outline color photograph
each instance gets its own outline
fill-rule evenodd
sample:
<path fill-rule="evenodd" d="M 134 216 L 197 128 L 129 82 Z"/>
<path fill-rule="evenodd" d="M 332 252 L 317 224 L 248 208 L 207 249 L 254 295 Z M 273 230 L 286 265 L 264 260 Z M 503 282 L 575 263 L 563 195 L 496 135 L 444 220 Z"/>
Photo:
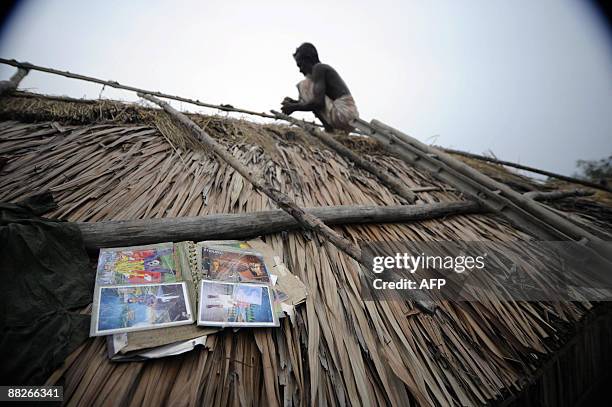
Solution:
<path fill-rule="evenodd" d="M 106 249 L 101 249 L 97 270 L 97 281 L 98 285 L 164 283 L 176 282 L 176 265 L 174 255 L 174 247 L 172 243 L 164 243 L 155 245 Z"/>
<path fill-rule="evenodd" d="M 159 328 L 168 326 L 188 324 L 193 322 L 189 304 L 186 293 L 186 287 L 185 283 L 100 287 L 97 314 L 96 335 L 105 335 L 113 333 Z"/>
<path fill-rule="evenodd" d="M 254 252 L 247 252 L 223 250 L 206 247 L 202 247 L 202 270 L 210 279 L 217 280 L 241 282 L 259 282 L 266 283 L 270 282 L 270 277 L 262 256 Z"/>
<path fill-rule="evenodd" d="M 272 302 L 269 289 L 266 285 L 225 283 L 210 281 L 202 281 L 200 295 L 200 307 L 198 325 L 223 326 L 276 326 L 272 310 Z"/>

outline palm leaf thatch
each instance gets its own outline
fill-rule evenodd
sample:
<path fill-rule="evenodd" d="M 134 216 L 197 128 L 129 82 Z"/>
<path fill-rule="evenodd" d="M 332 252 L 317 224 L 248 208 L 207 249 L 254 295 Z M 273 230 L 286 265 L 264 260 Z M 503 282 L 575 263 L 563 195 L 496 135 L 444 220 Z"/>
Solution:
<path fill-rule="evenodd" d="M 294 322 L 285 317 L 279 329 L 226 330 L 208 337 L 205 347 L 183 355 L 144 363 L 110 363 L 103 338 L 88 339 L 50 378 L 48 383 L 63 383 L 66 405 L 348 405 L 480 405 L 519 392 L 542 364 L 566 341 L 574 326 L 593 306 L 588 303 L 505 302 L 494 299 L 479 303 L 439 303 L 446 317 L 424 314 L 409 302 L 367 302 L 358 295 L 359 274 L 356 262 L 316 236 L 298 231 L 263 236 L 288 266 L 307 286 L 309 295 L 305 306 L 298 309 Z M 227 165 L 217 160 L 158 110 L 107 101 L 89 102 L 18 94 L 0 101 L 0 157 L 7 158 L 0 174 L 0 201 L 15 201 L 44 190 L 51 190 L 59 207 L 46 215 L 72 221 L 90 221 L 195 216 L 219 213 L 243 213 L 274 209 L 274 204 Z M 237 158 L 304 207 L 346 205 L 398 205 L 403 200 L 366 173 L 296 128 L 220 117 L 192 115 L 193 119 Z M 335 226 L 335 230 L 354 241 L 384 241 L 513 240 L 527 237 L 496 215 L 473 214 L 405 224 Z M 417 197 L 425 203 L 460 201 L 463 196 L 379 150 L 376 144 L 364 138 L 340 137 L 340 141 L 387 170 L 410 188 L 424 188 Z M 539 184 L 489 166 L 499 179 L 506 177 L 524 185 L 526 190 L 538 190 Z M 587 221 L 599 219 L 596 211 Z"/>

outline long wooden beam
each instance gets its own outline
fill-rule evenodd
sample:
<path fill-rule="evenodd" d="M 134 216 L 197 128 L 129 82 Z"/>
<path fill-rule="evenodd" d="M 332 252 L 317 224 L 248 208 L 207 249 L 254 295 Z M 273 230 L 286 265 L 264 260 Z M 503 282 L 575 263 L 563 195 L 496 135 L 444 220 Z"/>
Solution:
<path fill-rule="evenodd" d="M 190 240 L 194 241 L 232 239 L 244 239 L 277 232 L 296 230 L 301 227 L 297 220 L 282 210 L 272 210 L 252 213 L 236 214 L 217 214 L 198 217 L 165 218 L 138 220 L 90 222 L 77 222 L 88 250 L 93 250 L 106 247 L 116 247 L 156 243 L 163 241 L 181 241 Z M 304 208 L 305 212 L 329 225 L 365 224 L 370 223 L 398 223 L 439 218 L 450 216 L 483 212 L 476 202 L 468 201 L 457 201 L 455 202 L 414 205 L 388 206 L 343 206 Z"/>
<path fill-rule="evenodd" d="M 75 223 L 81 231 L 85 245 L 88 250 L 92 251 L 105 247 L 116 247 L 155 243 L 162 241 L 179 241 L 190 240 L 195 241 L 229 239 L 243 239 L 268 234 L 299 229 L 304 226 L 300 221 L 283 210 L 273 210 L 261 212 L 241 214 L 223 214 L 184 218 L 167 218 L 144 220 L 110 221 L 87 223 Z M 453 202 L 385 207 L 373 206 L 347 206 L 308 208 L 303 210 L 307 215 L 325 223 L 327 228 L 332 225 L 339 225 L 373 223 L 399 223 L 424 220 L 464 214 L 482 213 L 486 211 L 473 201 Z M 418 307 L 425 312 L 431 314 L 436 313 L 437 307 L 425 294 L 416 292 L 413 299 Z M 364 266 L 368 259 L 360 258 L 360 263 Z"/>
<path fill-rule="evenodd" d="M 485 188 L 473 179 L 456 171 L 430 154 L 424 152 L 419 149 L 400 140 L 390 132 L 377 129 L 364 120 L 358 119 L 353 123 L 364 132 L 379 142 L 381 146 L 390 153 L 395 154 L 409 164 L 420 170 L 430 173 L 433 177 L 446 184 L 452 186 L 469 197 L 481 203 L 487 210 L 498 213 L 509 218 L 513 225 L 528 233 L 534 233 L 542 240 L 556 240 L 553 234 L 548 233 L 548 227 L 544 224 L 537 228 L 533 226 L 535 219 L 524 220 L 529 214 L 496 194 L 495 192 Z"/>
<path fill-rule="evenodd" d="M 241 214 L 218 214 L 196 217 L 166 218 L 135 220 L 91 222 L 75 222 L 83 234 L 83 239 L 88 250 L 96 250 L 102 248 L 157 243 L 164 241 L 193 241 L 235 239 L 245 239 L 262 235 L 300 229 L 300 224 L 292 217 L 282 210 L 271 210 Z M 306 212 L 318 218 L 328 225 L 372 224 L 413 222 L 466 214 L 488 213 L 474 201 L 454 201 L 450 202 L 410 205 L 386 206 L 333 206 L 305 208 Z M 532 197 L 537 200 L 557 200 L 574 196 L 584 196 L 584 190 L 543 192 Z"/>

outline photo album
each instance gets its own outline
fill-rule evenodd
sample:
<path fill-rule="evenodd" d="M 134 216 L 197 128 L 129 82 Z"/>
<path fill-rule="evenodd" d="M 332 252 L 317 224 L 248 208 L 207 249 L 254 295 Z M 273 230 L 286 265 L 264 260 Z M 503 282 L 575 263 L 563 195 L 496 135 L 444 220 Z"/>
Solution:
<path fill-rule="evenodd" d="M 205 336 L 225 327 L 279 327 L 279 319 L 286 314 L 293 318 L 292 308 L 306 299 L 305 287 L 298 278 L 292 275 L 268 246 L 260 240 L 244 241 L 227 240 L 221 241 L 163 243 L 130 247 L 101 249 L 98 261 L 90 332 L 90 336 L 107 336 L 109 358 L 116 360 L 138 360 L 149 357 L 160 357 L 193 348 L 194 344 L 204 341 Z"/>

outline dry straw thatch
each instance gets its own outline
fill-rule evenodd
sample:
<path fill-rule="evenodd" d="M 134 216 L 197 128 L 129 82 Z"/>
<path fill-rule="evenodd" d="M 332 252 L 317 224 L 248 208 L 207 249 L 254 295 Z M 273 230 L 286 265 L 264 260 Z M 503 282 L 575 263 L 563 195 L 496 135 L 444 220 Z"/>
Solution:
<path fill-rule="evenodd" d="M 408 302 L 363 302 L 358 293 L 359 279 L 356 263 L 334 247 L 305 232 L 266 235 L 265 239 L 309 288 L 309 297 L 292 322 L 286 317 L 278 329 L 227 330 L 209 337 L 204 348 L 179 356 L 143 363 L 109 363 L 103 338 L 92 339 L 83 344 L 48 381 L 64 383 L 64 402 L 69 405 L 278 405 L 285 404 L 308 405 L 466 405 L 483 404 L 519 391 L 536 368 L 563 343 L 575 323 L 590 311 L 590 303 L 501 302 L 494 299 L 486 303 L 439 303 L 447 317 L 425 315 Z M 18 94 L 0 101 L 0 156 L 9 159 L 0 173 L 0 200 L 14 201 L 43 190 L 51 190 L 60 207 L 47 215 L 73 221 L 91 221 L 189 216 L 262 211 L 274 208 L 268 198 L 256 191 L 233 170 L 210 155 L 158 111 L 109 101 L 85 102 Z M 204 116 L 191 117 L 245 164 L 258 171 L 302 206 L 401 204 L 401 200 L 373 178 L 294 127 L 256 124 L 241 120 Z M 416 223 L 335 227 L 353 241 L 438 240 L 512 240 L 526 237 L 494 215 L 466 215 Z M 423 202 L 445 202 L 463 199 L 427 174 L 419 173 L 396 158 L 381 154 L 374 144 L 362 138 L 346 138 L 342 141 L 382 166 L 411 187 L 439 186 L 441 190 L 418 193 Z M 539 187 L 526 178 L 519 178 L 526 190 Z"/>

